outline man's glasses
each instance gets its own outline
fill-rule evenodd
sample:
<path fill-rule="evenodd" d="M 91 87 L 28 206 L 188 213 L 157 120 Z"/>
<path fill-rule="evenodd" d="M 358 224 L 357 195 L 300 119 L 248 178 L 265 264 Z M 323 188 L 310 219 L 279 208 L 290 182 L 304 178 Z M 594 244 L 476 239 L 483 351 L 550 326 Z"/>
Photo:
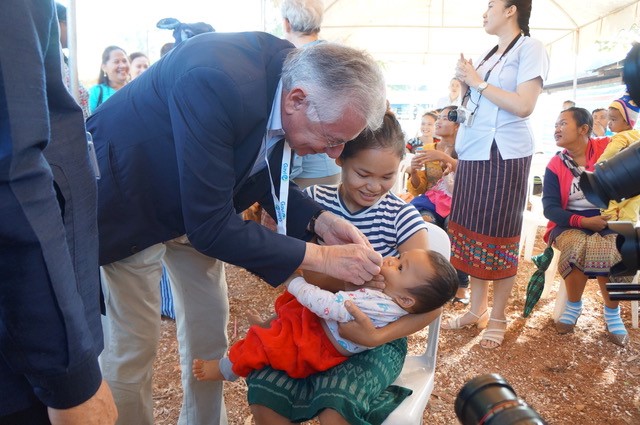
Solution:
<path fill-rule="evenodd" d="M 327 148 L 332 148 L 337 147 L 343 145 L 349 141 L 347 140 L 343 140 L 330 136 L 326 131 L 323 122 L 322 118 L 320 116 L 319 111 L 314 102 L 308 101 L 308 105 L 312 107 L 318 120 L 318 123 L 321 129 L 323 134 L 323 138 L 326 142 Z"/>

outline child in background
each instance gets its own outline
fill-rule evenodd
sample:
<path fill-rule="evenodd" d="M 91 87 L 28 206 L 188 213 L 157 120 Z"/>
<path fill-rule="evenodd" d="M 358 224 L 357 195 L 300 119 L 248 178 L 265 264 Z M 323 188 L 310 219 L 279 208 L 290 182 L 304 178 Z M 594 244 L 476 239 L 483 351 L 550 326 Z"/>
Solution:
<path fill-rule="evenodd" d="M 457 110 L 457 106 L 451 105 L 442 109 L 436 122 L 435 134 L 441 139 L 436 149 L 415 156 L 412 160 L 412 178 L 407 183 L 407 188 L 410 194 L 415 196 L 411 201 L 426 221 L 433 223 L 446 230 L 446 225 L 445 221 L 450 211 L 455 169 L 457 164 L 455 149 L 455 142 L 458 130 L 460 124 L 448 120 L 448 113 L 453 110 Z M 445 174 L 433 185 L 429 185 L 427 171 L 422 167 L 431 163 L 436 163 L 440 168 L 441 173 L 447 168 L 450 172 Z M 413 184 L 413 178 L 414 168 L 417 179 L 419 184 Z"/>
<path fill-rule="evenodd" d="M 592 111 L 593 124 L 593 128 L 592 137 L 609 137 L 613 135 L 613 134 L 608 127 L 608 120 L 609 122 L 608 114 L 608 110 L 603 108 L 597 108 Z"/>
<path fill-rule="evenodd" d="M 417 209 L 425 221 L 433 223 L 446 230 L 451 209 L 451 202 L 457 162 L 457 156 L 455 152 L 455 142 L 460 123 L 453 122 L 448 119 L 448 113 L 459 109 L 454 104 L 443 108 L 440 112 L 437 119 L 435 133 L 440 140 L 435 149 L 415 156 L 412 160 L 412 176 L 407 183 L 407 188 L 410 194 L 415 197 L 410 201 Z M 470 302 L 469 293 L 469 276 L 465 273 L 459 272 L 459 288 L 453 300 L 453 304 L 458 303 L 466 305 Z M 430 187 L 428 179 L 428 173 L 426 169 L 422 170 L 428 164 L 438 164 L 441 170 L 448 169 L 435 184 Z M 413 183 L 416 178 L 419 184 Z"/>
<path fill-rule="evenodd" d="M 598 163 L 610 159 L 622 150 L 627 148 L 640 140 L 640 131 L 634 129 L 640 109 L 633 101 L 627 93 L 620 98 L 613 101 L 609 108 L 608 114 L 609 118 L 608 128 L 615 133 L 611 138 L 611 140 L 602 154 L 598 159 Z M 609 221 L 630 221 L 634 223 L 637 221 L 638 211 L 640 207 L 640 195 L 620 202 L 610 201 L 608 209 L 602 210 L 602 215 L 609 216 Z"/>
<path fill-rule="evenodd" d="M 387 257 L 383 262 L 381 273 L 385 279 L 385 287 L 382 291 L 368 288 L 361 288 L 351 291 L 330 292 L 308 283 L 300 275 L 286 282 L 288 290 L 276 300 L 276 318 L 265 324 L 269 328 L 254 325 L 249 330 L 246 337 L 232 346 L 227 357 L 217 360 L 194 360 L 193 373 L 198 380 L 235 380 L 240 376 L 246 376 L 254 370 L 259 370 L 267 366 L 284 371 L 292 378 L 302 378 L 328 369 L 346 360 L 349 356 L 369 349 L 339 336 L 338 323 L 354 320 L 343 305 L 346 300 L 351 301 L 370 317 L 376 327 L 382 327 L 407 314 L 427 313 L 439 308 L 453 296 L 457 288 L 457 276 L 451 264 L 439 253 L 422 249 L 414 249 L 404 253 L 399 257 Z"/>
<path fill-rule="evenodd" d="M 437 119 L 437 113 L 433 111 L 430 111 L 423 114 L 421 118 L 420 135 L 408 141 L 406 145 L 408 152 L 415 153 L 420 147 L 424 148 L 421 150 L 431 149 L 434 144 L 438 142 L 434 137 L 435 123 Z"/>
<path fill-rule="evenodd" d="M 447 120 L 447 113 L 458 108 L 454 105 L 445 106 L 436 116 L 435 129 L 435 142 L 424 146 L 421 150 L 419 149 L 414 152 L 416 154 L 412 157 L 408 172 L 410 176 L 406 184 L 406 189 L 412 196 L 409 200 L 414 196 L 422 195 L 428 190 L 434 187 L 444 175 L 444 170 L 453 160 L 451 156 L 454 151 L 454 146 L 457 130 L 459 124 L 445 125 L 443 128 L 443 122 Z"/>

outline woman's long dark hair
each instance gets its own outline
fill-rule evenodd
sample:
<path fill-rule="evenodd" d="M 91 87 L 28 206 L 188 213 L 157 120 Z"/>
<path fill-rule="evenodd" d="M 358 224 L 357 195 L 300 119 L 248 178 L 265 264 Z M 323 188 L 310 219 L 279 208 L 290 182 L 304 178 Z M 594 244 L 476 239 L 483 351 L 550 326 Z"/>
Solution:
<path fill-rule="evenodd" d="M 521 30 L 525 36 L 530 36 L 529 24 L 532 8 L 532 0 L 505 0 L 505 7 L 516 6 L 518 19 L 517 17 L 518 24 Z"/>
<path fill-rule="evenodd" d="M 98 84 L 103 84 L 109 86 L 109 80 L 107 75 L 102 69 L 102 65 L 105 65 L 109 61 L 110 55 L 112 51 L 119 50 L 123 52 L 126 57 L 127 55 L 123 48 L 113 45 L 105 48 L 102 54 L 102 59 L 99 76 L 98 80 Z"/>
<path fill-rule="evenodd" d="M 592 134 L 593 128 L 593 121 L 592 114 L 586 109 L 578 107 L 571 107 L 561 112 L 570 112 L 575 120 L 579 128 L 584 125 L 588 125 L 588 130 L 587 137 Z"/>

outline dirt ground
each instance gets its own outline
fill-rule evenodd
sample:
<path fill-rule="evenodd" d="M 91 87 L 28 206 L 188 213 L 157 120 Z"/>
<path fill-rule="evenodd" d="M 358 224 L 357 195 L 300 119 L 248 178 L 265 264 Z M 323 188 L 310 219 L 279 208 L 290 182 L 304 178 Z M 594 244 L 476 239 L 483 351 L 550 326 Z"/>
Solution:
<path fill-rule="evenodd" d="M 508 331 L 503 345 L 496 350 L 486 350 L 479 347 L 480 331 L 474 328 L 457 331 L 443 330 L 440 334 L 435 386 L 424 416 L 424 424 L 458 424 L 453 406 L 456 396 L 467 381 L 480 374 L 499 373 L 509 382 L 516 392 L 550 424 L 640 424 L 640 330 L 631 328 L 630 302 L 621 302 L 623 319 L 630 334 L 630 343 L 622 349 L 607 340 L 602 313 L 602 301 L 595 281 L 590 281 L 584 296 L 584 311 L 573 334 L 559 335 L 555 330 L 551 316 L 554 308 L 555 296 L 560 278 L 557 274 L 550 298 L 540 300 L 529 318 L 522 317 L 527 281 L 535 269 L 530 262 L 521 262 L 512 304 L 508 311 Z M 175 335 L 175 322 L 163 319 L 161 346 L 155 367 L 154 386 L 155 416 L 157 425 L 173 425 L 177 423 L 181 401 L 180 372 Z M 243 335 L 248 326 L 244 313 L 250 307 L 266 313 L 272 311 L 272 303 L 279 292 L 246 271 L 233 266 L 227 266 L 230 306 L 230 343 Z M 246 399 L 246 384 L 242 379 L 225 385 L 225 399 L 230 425 L 249 425 L 253 423 Z M 424 350 L 426 330 L 410 337 L 409 344 L 411 355 Z M 448 304 L 445 309 L 444 319 L 462 313 L 463 307 Z"/>

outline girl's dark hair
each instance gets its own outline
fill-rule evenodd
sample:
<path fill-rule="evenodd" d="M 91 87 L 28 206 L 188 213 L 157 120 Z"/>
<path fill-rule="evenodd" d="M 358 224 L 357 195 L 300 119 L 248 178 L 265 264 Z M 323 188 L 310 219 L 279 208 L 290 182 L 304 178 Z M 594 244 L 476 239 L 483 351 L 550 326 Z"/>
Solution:
<path fill-rule="evenodd" d="M 404 134 L 398 121 L 392 112 L 387 111 L 384 116 L 382 126 L 376 131 L 365 130 L 353 140 L 346 143 L 340 157 L 343 160 L 353 157 L 360 151 L 368 149 L 392 149 L 399 159 L 403 159 L 405 152 Z"/>
<path fill-rule="evenodd" d="M 591 135 L 593 128 L 593 119 L 591 113 L 586 109 L 578 107 L 571 107 L 561 112 L 570 112 L 575 120 L 578 126 L 579 127 L 583 125 L 588 125 L 588 134 Z"/>
<path fill-rule="evenodd" d="M 432 272 L 426 281 L 421 285 L 408 289 L 408 292 L 414 297 L 415 301 L 414 305 L 406 311 L 416 314 L 432 311 L 442 306 L 453 298 L 458 288 L 459 281 L 456 269 L 451 264 L 443 255 L 435 251 L 427 250 L 431 266 Z"/>
<path fill-rule="evenodd" d="M 525 36 L 530 36 L 529 24 L 532 8 L 532 0 L 505 0 L 506 7 L 509 7 L 513 5 L 517 7 L 517 17 L 518 24 L 521 30 Z"/>
<path fill-rule="evenodd" d="M 108 77 L 102 69 L 102 65 L 105 65 L 109 61 L 110 55 L 112 51 L 119 50 L 123 52 L 125 56 L 127 56 L 126 51 L 118 46 L 113 45 L 105 48 L 102 54 L 102 59 L 99 76 L 98 80 L 98 84 L 108 85 Z"/>

